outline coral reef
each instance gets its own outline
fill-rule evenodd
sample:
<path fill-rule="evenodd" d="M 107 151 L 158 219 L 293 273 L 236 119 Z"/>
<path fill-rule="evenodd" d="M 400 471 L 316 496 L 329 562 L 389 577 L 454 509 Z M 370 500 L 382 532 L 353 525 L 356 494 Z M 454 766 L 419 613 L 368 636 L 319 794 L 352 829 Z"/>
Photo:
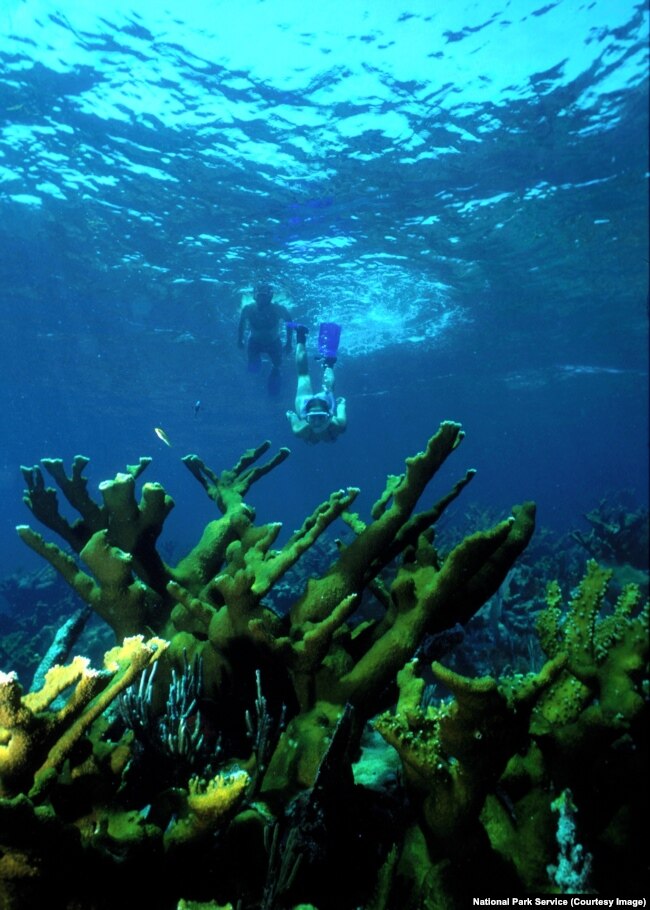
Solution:
<path fill-rule="evenodd" d="M 414 661 L 398 675 L 400 695 L 395 712 L 384 713 L 375 720 L 375 727 L 398 752 L 403 762 L 405 786 L 415 809 L 414 840 L 402 855 L 395 873 L 399 880 L 402 866 L 412 888 L 411 849 L 429 869 L 430 882 L 423 882 L 403 906 L 454 906 L 454 898 L 471 896 L 473 886 L 462 879 L 471 862 L 472 880 L 480 879 L 482 893 L 558 893 L 571 881 L 586 886 L 589 870 L 584 862 L 571 878 L 561 856 L 561 875 L 553 864 L 554 811 L 560 811 L 562 792 L 574 793 L 594 859 L 591 882 L 597 893 L 642 891 L 647 884 L 647 868 L 633 858 L 635 841 L 644 836 L 648 805 L 646 777 L 642 770 L 648 759 L 648 603 L 642 606 L 639 588 L 631 584 L 619 597 L 613 610 L 601 615 L 611 572 L 590 561 L 585 576 L 565 610 L 558 583 L 549 584 L 546 609 L 537 622 L 542 647 L 549 659 L 538 673 L 470 679 L 434 663 L 430 670 L 449 695 L 434 704 L 422 704 L 425 683 Z M 563 807 L 563 824 L 568 818 L 568 804 Z"/>
<path fill-rule="evenodd" d="M 36 571 L 15 572 L 0 579 L 0 670 L 15 671 L 26 685 L 38 673 L 42 673 L 44 653 L 50 646 L 57 632 L 80 607 L 77 597 L 49 564 Z M 112 638 L 104 638 L 103 647 L 94 654 L 96 661 L 112 643 Z M 90 624 L 94 627 L 100 625 L 98 620 Z M 67 656 L 60 651 L 61 660 L 65 660 Z M 76 630 L 82 632 L 80 624 Z"/>
<path fill-rule="evenodd" d="M 65 542 L 61 546 L 22 524 L 17 533 L 113 631 L 117 642 L 98 674 L 81 657 L 48 670 L 43 689 L 24 695 L 14 674 L 2 674 L 0 690 L 0 904 L 10 910 L 43 904 L 63 910 L 102 910 L 122 902 L 134 877 L 147 882 L 147 904 L 172 910 L 180 906 L 228 906 L 264 910 L 310 906 L 323 910 L 414 910 L 459 905 L 478 876 L 482 894 L 558 890 L 547 869 L 556 859 L 554 804 L 564 790 L 573 794 L 587 848 L 594 859 L 593 880 L 614 869 L 639 823 L 641 802 L 631 785 L 648 750 L 643 722 L 647 720 L 647 634 L 639 589 L 629 585 L 608 613 L 603 606 L 609 575 L 594 564 L 565 610 L 559 585 L 551 585 L 537 626 L 546 659 L 535 673 L 472 678 L 424 657 L 443 656 L 462 636 L 462 629 L 503 584 L 534 533 L 534 504 L 514 506 L 509 517 L 438 551 L 435 524 L 475 474 L 470 469 L 436 503 L 417 508 L 433 478 L 464 437 L 461 425 L 447 420 L 398 476 L 390 476 L 367 521 L 350 510 L 359 490 L 337 490 L 278 548 L 279 523 L 258 525 L 246 497 L 252 485 L 279 467 L 289 454 L 284 448 L 261 464 L 270 443 L 246 451 L 234 467 L 217 474 L 194 454 L 182 459 L 218 510 L 188 554 L 169 566 L 157 545 L 174 502 L 160 484 L 144 483 L 138 500 L 135 488 L 149 458 L 100 484 L 101 503 L 91 499 L 83 472 L 89 459 L 77 456 L 69 477 L 58 459 L 41 462 L 79 518 L 65 519 L 40 467 L 23 468 L 26 504 L 36 518 Z M 607 778 L 605 763 L 591 775 L 607 798 L 600 810 L 588 809 L 581 765 L 595 745 L 609 751 L 628 788 Z M 280 613 L 272 592 L 310 551 L 329 557 L 317 573 L 292 573 L 303 584 Z M 349 528 L 334 550 L 322 546 L 322 537 L 338 518 Z M 436 680 L 435 698 L 424 699 L 427 676 Z M 628 857 L 626 873 L 640 883 L 641 872 Z"/>
<path fill-rule="evenodd" d="M 132 684 L 139 673 L 153 660 L 157 660 L 167 646 L 167 642 L 155 637 L 144 643 L 142 635 L 124 639 L 123 645 L 115 647 L 105 655 L 105 673 L 91 669 L 87 658 L 77 656 L 68 666 L 55 665 L 46 672 L 42 688 L 25 696 L 15 674 L 0 673 L 0 794 L 7 796 L 27 789 L 32 795 L 37 793 L 48 777 L 57 772 L 91 724 L 105 711 L 118 694 Z M 64 705 L 54 710 L 54 704 L 61 695 L 68 692 Z"/>
<path fill-rule="evenodd" d="M 640 570 L 648 571 L 650 556 L 650 517 L 647 508 L 640 508 L 635 505 L 630 494 L 625 491 L 620 491 L 601 500 L 595 508 L 586 513 L 584 517 L 590 526 L 588 533 L 579 530 L 573 531 L 573 538 L 588 552 L 591 557 L 608 566 L 620 566 L 627 565 Z"/>

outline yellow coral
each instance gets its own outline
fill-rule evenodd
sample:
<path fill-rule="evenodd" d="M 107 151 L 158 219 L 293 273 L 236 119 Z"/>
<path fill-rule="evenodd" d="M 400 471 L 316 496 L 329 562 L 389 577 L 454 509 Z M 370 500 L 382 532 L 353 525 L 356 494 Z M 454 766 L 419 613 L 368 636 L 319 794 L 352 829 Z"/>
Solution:
<path fill-rule="evenodd" d="M 37 795 L 39 789 L 60 767 L 80 738 L 120 692 L 131 684 L 142 670 L 159 657 L 169 644 L 163 639 L 153 638 L 145 642 L 143 636 L 135 636 L 107 653 L 105 658 L 106 672 L 101 673 L 90 668 L 88 658 L 76 657 L 67 665 L 52 667 L 46 675 L 43 687 L 36 692 L 24 695 L 15 673 L 0 673 L 0 795 L 8 795 L 28 788 L 33 777 L 35 783 L 30 795 Z M 57 697 L 73 686 L 63 706 L 57 710 L 51 707 Z"/>
<path fill-rule="evenodd" d="M 38 863 L 35 863 L 33 858 L 27 853 L 20 850 L 6 850 L 0 858 L 0 882 L 5 881 L 16 881 L 31 878 L 36 878 L 39 874 Z"/>
<path fill-rule="evenodd" d="M 199 778 L 192 778 L 189 782 L 186 803 L 186 814 L 175 822 L 165 833 L 165 846 L 168 847 L 189 842 L 196 838 L 213 831 L 225 820 L 244 797 L 250 778 L 246 771 L 237 771 L 229 774 L 220 773 L 207 782 Z"/>
<path fill-rule="evenodd" d="M 189 784 L 188 807 L 201 825 L 210 825 L 221 818 L 240 800 L 250 780 L 248 773 L 244 771 L 238 771 L 231 774 L 218 774 L 207 783 L 198 778 L 191 779 Z"/>

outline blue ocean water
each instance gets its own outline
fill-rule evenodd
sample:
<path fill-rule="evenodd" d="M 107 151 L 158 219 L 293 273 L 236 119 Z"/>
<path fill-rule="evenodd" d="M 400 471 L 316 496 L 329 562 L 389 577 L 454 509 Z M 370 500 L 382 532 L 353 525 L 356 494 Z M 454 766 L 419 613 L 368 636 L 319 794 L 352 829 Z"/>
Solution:
<path fill-rule="evenodd" d="M 288 533 L 335 488 L 360 485 L 362 513 L 444 419 L 460 420 L 468 434 L 431 493 L 436 498 L 470 466 L 478 471 L 462 502 L 483 504 L 504 518 L 517 501 L 536 499 L 540 524 L 561 530 L 584 527 L 583 514 L 613 491 L 630 490 L 640 507 L 648 502 L 648 130 L 648 4 L 624 0 L 428 2 L 340 0 L 308 5 L 290 0 L 83 4 L 70 0 L 2 0 L 0 7 L 0 271 L 2 277 L 0 523 L 0 575 L 41 564 L 16 538 L 14 526 L 28 520 L 19 468 L 49 457 L 89 456 L 90 489 L 145 454 L 154 457 L 146 478 L 163 482 L 178 504 L 165 529 L 180 550 L 195 540 L 214 511 L 179 459 L 194 451 L 217 472 L 233 464 L 245 448 L 265 441 L 292 448 L 291 458 L 250 492 L 261 520 L 281 520 Z M 296 369 L 286 361 L 280 398 L 267 397 L 264 376 L 249 375 L 235 338 L 240 308 L 260 279 L 270 281 L 296 319 L 310 326 L 310 354 L 321 319 L 342 324 L 336 392 L 347 397 L 349 428 L 334 445 L 308 447 L 292 436 L 284 413 L 293 403 Z M 172 447 L 156 438 L 154 427 L 164 428 Z"/>

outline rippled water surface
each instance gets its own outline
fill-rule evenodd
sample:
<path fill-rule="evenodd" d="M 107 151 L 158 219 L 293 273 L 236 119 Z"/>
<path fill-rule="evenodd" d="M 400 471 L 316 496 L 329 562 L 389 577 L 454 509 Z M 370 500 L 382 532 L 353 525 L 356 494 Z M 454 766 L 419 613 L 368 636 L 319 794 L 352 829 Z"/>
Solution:
<path fill-rule="evenodd" d="M 539 500 L 542 520 L 572 525 L 609 490 L 632 487 L 642 502 L 647 498 L 647 42 L 648 6 L 631 0 L 468 2 L 236 0 L 155 3 L 0 0 L 0 265 L 2 280 L 2 530 L 5 556 L 13 558 L 13 524 L 23 519 L 19 464 L 83 451 L 100 480 L 143 454 L 154 454 L 151 479 L 162 478 L 181 504 L 193 494 L 176 456 L 195 450 L 218 470 L 266 437 L 294 452 L 260 496 L 260 509 L 291 524 L 337 485 L 358 484 L 376 498 L 387 472 L 399 471 L 404 457 L 420 448 L 442 418 L 461 420 L 469 434 L 453 470 L 478 467 L 474 495 L 505 510 L 523 497 Z M 350 427 L 334 447 L 307 448 L 290 437 L 284 413 L 293 403 L 293 364 L 286 363 L 281 399 L 268 399 L 262 378 L 249 376 L 235 342 L 239 306 L 257 280 L 269 279 L 297 318 L 315 329 L 321 318 L 344 326 L 336 382 L 349 401 Z M 152 433 L 163 425 L 174 445 L 168 450 Z"/>

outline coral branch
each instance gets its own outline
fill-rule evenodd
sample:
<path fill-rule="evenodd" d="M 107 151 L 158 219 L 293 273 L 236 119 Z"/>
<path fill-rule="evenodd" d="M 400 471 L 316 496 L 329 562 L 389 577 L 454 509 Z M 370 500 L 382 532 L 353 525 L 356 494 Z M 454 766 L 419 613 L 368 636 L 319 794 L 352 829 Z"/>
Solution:
<path fill-rule="evenodd" d="M 282 448 L 264 465 L 253 467 L 254 462 L 270 449 L 270 441 L 266 441 L 259 446 L 246 451 L 232 469 L 223 471 L 219 476 L 206 466 L 198 456 L 192 455 L 185 456 L 182 461 L 204 488 L 209 496 L 224 514 L 235 506 L 239 505 L 253 483 L 272 470 L 289 456 L 290 452 L 287 448 Z"/>
<path fill-rule="evenodd" d="M 160 656 L 168 645 L 166 641 L 154 638 L 145 642 L 142 636 L 129 639 L 106 654 L 104 673 L 91 669 L 87 658 L 75 657 L 69 665 L 52 667 L 47 673 L 42 689 L 25 695 L 14 673 L 0 674 L 0 787 L 3 795 L 27 788 L 33 779 L 33 785 L 29 795 L 36 796 L 52 774 L 57 771 L 74 746 L 91 725 L 123 689 L 130 685 L 141 671 Z M 55 702 L 69 687 L 74 687 L 61 708 L 53 708 Z"/>

